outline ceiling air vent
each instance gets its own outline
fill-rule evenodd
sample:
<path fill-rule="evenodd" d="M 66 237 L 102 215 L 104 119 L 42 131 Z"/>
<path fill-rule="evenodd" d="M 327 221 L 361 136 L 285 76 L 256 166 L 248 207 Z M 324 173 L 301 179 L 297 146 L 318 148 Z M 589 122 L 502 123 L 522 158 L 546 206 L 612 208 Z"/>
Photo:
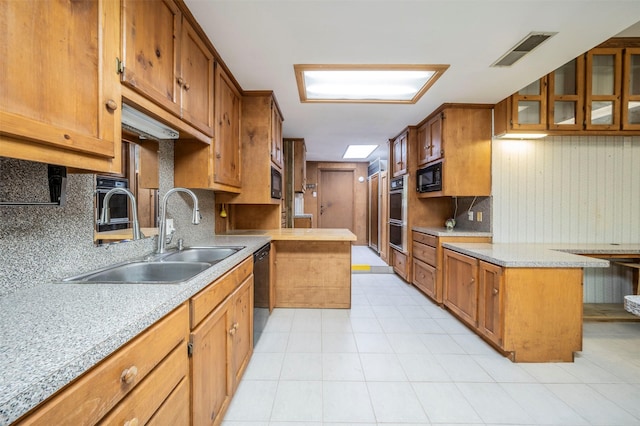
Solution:
<path fill-rule="evenodd" d="M 519 42 L 511 49 L 490 66 L 494 67 L 506 67 L 512 65 L 545 41 L 557 33 L 555 32 L 531 32 L 524 39 Z"/>

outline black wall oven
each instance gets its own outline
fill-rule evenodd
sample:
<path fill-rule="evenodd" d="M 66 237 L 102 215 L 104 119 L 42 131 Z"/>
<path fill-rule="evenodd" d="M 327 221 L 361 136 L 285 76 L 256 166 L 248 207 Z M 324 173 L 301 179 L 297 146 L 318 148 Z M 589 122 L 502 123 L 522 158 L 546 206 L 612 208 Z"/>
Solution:
<path fill-rule="evenodd" d="M 389 203 L 389 242 L 392 247 L 403 252 L 407 249 L 407 192 L 408 188 L 407 183 L 407 175 L 390 180 Z"/>
<path fill-rule="evenodd" d="M 129 227 L 129 199 L 124 193 L 113 193 L 109 201 L 110 215 L 110 224 L 107 225 L 99 223 L 99 219 L 104 203 L 103 203 L 106 193 L 113 188 L 128 188 L 128 179 L 115 177 L 103 176 L 96 176 L 96 206 L 95 217 L 96 227 L 98 232 L 103 232 L 111 230 L 125 229 Z"/>

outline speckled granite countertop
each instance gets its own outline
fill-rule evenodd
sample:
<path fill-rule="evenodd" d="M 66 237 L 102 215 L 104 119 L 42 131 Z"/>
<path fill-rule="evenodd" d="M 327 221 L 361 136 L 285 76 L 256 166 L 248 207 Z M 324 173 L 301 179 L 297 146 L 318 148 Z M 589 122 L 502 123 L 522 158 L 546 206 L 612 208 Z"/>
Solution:
<path fill-rule="evenodd" d="M 269 236 L 216 236 L 190 245 L 242 246 L 246 248 L 181 284 L 79 284 L 45 283 L 0 298 L 0 425 L 7 425 L 99 362 L 144 330 L 270 241 Z"/>
<path fill-rule="evenodd" d="M 443 227 L 420 227 L 414 226 L 411 230 L 415 231 L 438 237 L 452 236 L 453 237 L 492 237 L 492 232 L 483 232 L 466 230 L 462 230 L 455 228 L 450 231 Z"/>
<path fill-rule="evenodd" d="M 580 255 L 578 254 L 601 254 L 605 256 L 609 254 L 631 254 L 640 253 L 640 245 L 611 245 L 599 244 L 595 245 L 583 244 L 548 244 L 502 243 L 495 244 L 485 243 L 444 243 L 443 247 L 495 264 L 506 267 L 569 268 L 580 268 L 609 267 L 609 261 Z"/>
<path fill-rule="evenodd" d="M 640 295 L 626 295 L 628 296 L 624 296 L 624 306 L 627 311 L 637 316 L 640 316 Z"/>

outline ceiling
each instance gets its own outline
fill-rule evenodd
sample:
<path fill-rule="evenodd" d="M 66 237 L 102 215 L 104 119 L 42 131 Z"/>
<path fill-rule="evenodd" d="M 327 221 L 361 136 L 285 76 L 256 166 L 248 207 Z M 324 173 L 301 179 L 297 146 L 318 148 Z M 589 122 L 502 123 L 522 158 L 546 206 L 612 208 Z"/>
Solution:
<path fill-rule="evenodd" d="M 517 0 L 494 1 L 488 0 L 463 1 L 459 0 L 379 0 L 288 0 L 184 0 L 234 76 L 244 90 L 273 90 L 284 116 L 283 137 L 305 138 L 308 161 L 341 161 L 347 144 L 377 144 L 381 145 L 368 159 L 387 156 L 387 141 L 408 125 L 415 125 L 443 103 L 496 103 L 533 81 L 613 36 L 640 36 L 640 23 L 631 28 L 640 18 L 640 0 L 602 0 L 594 1 L 572 0 L 537 1 Z M 450 64 L 450 68 L 416 104 L 334 104 L 300 103 L 293 64 L 395 64 Z M 558 33 L 510 68 L 491 68 L 490 65 L 532 31 Z"/>

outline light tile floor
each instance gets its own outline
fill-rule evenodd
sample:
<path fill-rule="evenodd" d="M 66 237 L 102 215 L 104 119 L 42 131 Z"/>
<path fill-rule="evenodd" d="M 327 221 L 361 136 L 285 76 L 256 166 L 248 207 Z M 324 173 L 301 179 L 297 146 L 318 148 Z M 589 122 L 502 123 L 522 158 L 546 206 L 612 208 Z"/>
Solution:
<path fill-rule="evenodd" d="M 449 314 L 393 274 L 352 274 L 352 308 L 348 310 L 276 309 L 271 316 L 223 422 L 224 426 L 381 425 L 478 424 L 497 425 L 640 425 L 640 323 L 585 323 L 583 351 L 578 353 L 574 363 L 515 364 L 504 358 Z"/>

